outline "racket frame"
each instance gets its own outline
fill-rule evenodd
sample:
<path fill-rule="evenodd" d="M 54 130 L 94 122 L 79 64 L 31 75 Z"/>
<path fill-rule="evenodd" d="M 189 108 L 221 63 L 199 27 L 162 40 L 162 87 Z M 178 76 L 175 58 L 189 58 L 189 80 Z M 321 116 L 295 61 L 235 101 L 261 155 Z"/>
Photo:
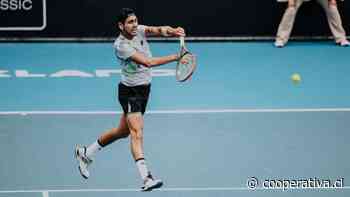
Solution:
<path fill-rule="evenodd" d="M 196 68 L 196 59 L 194 55 L 190 52 L 188 50 L 185 45 L 185 40 L 183 36 L 181 36 L 180 39 L 180 57 L 178 61 L 177 60 L 176 71 L 176 80 L 179 82 L 183 82 L 187 80 L 191 77 L 194 72 Z M 190 54 L 193 62 L 191 66 L 192 68 L 190 73 L 184 79 L 180 79 L 177 74 L 180 63 L 180 61 L 186 54 Z"/>

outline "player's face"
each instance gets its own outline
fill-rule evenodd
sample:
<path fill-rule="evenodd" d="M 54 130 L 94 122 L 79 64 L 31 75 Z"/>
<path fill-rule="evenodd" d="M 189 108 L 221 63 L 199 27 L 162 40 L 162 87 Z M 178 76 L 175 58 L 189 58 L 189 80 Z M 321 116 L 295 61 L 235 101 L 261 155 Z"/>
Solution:
<path fill-rule="evenodd" d="M 136 36 L 137 32 L 138 21 L 136 16 L 134 15 L 129 16 L 125 21 L 123 25 L 122 23 L 122 30 L 125 35 L 129 37 L 132 37 Z"/>

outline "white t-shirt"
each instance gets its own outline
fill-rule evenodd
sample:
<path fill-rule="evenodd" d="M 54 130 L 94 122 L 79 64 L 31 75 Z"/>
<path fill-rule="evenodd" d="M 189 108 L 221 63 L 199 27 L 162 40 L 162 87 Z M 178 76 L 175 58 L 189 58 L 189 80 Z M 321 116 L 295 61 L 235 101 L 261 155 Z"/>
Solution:
<path fill-rule="evenodd" d="M 121 34 L 117 38 L 114 43 L 115 54 L 120 63 L 122 68 L 121 77 L 121 83 L 127 86 L 134 86 L 143 85 L 151 83 L 152 78 L 151 73 L 151 68 L 146 67 L 143 65 L 135 63 L 137 62 L 132 61 L 130 57 L 137 51 L 137 52 L 141 53 L 147 57 L 153 57 L 150 50 L 149 45 L 146 39 L 145 30 L 146 26 L 142 25 L 138 25 L 137 31 L 137 35 L 130 41 Z"/>

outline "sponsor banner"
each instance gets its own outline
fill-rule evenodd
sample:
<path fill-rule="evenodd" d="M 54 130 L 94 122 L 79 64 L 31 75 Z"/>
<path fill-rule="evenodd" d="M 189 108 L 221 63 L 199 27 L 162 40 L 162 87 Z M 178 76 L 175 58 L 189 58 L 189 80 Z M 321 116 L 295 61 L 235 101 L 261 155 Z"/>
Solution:
<path fill-rule="evenodd" d="M 47 16 L 46 15 L 46 0 L 0 0 L 0 31 L 39 31 L 45 29 L 46 25 Z"/>

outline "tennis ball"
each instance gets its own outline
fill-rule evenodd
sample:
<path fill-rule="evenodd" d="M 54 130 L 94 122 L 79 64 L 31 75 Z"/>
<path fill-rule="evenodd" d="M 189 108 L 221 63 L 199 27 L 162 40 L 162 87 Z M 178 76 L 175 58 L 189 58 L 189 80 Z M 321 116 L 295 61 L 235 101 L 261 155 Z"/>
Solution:
<path fill-rule="evenodd" d="M 298 73 L 294 73 L 291 77 L 292 82 L 296 84 L 301 82 L 301 77 Z"/>

